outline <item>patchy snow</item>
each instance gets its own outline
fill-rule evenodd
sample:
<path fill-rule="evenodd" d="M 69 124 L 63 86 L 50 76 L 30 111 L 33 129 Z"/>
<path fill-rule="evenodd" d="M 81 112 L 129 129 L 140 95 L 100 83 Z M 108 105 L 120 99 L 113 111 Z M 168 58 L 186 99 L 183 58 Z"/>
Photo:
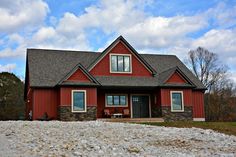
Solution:
<path fill-rule="evenodd" d="M 83 122 L 61 122 L 57 121 L 43 122 L 35 121 L 31 122 L 27 121 L 8 121 L 4 122 L 0 122 L 0 156 L 81 156 L 131 156 L 145 156 L 149 157 L 156 156 L 230 156 L 236 156 L 236 137 L 215 132 L 211 130 L 206 130 L 195 128 L 176 128 L 160 127 L 144 125 L 119 123 L 113 123 L 97 121 Z"/>

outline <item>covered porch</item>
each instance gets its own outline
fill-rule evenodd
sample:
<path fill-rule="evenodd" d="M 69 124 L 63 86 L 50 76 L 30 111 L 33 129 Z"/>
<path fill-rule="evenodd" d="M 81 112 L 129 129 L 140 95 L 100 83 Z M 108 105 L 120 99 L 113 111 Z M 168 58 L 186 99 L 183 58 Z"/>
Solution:
<path fill-rule="evenodd" d="M 112 121 L 119 121 L 122 119 L 123 122 L 130 122 L 135 121 L 131 119 L 141 120 L 141 118 L 143 122 L 145 118 L 147 121 L 156 120 L 158 119 L 151 119 L 153 118 L 160 118 L 161 116 L 161 108 L 158 102 L 160 102 L 159 97 L 159 92 L 157 89 L 151 88 L 131 88 L 125 87 L 127 88 L 117 87 L 118 88 L 111 87 L 107 87 L 105 88 L 101 88 L 97 90 L 97 118 L 103 120 L 108 119 Z"/>

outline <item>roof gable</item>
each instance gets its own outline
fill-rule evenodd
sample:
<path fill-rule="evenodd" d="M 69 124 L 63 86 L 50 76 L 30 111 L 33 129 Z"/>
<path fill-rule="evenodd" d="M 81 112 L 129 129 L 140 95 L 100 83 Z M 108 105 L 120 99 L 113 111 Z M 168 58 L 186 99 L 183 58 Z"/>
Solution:
<path fill-rule="evenodd" d="M 97 59 L 93 62 L 92 63 L 88 68 L 88 71 L 90 71 L 105 57 L 115 46 L 121 42 L 126 48 L 127 46 L 127 50 L 128 48 L 132 54 L 139 60 L 152 75 L 155 75 L 156 73 L 156 71 L 143 59 L 141 55 L 139 55 L 137 51 L 121 36 L 119 37 L 102 52 L 98 58 L 97 56 Z"/>
<path fill-rule="evenodd" d="M 82 83 L 82 84 L 88 82 L 96 84 L 100 84 L 99 83 L 86 69 L 82 66 L 82 64 L 78 63 L 80 64 L 78 64 L 62 79 L 58 82 L 59 86 L 61 84 L 66 84 L 66 82 L 71 82 L 69 83 L 73 82 Z"/>
<path fill-rule="evenodd" d="M 170 84 L 188 84 L 192 86 L 196 86 L 195 85 L 181 70 L 178 66 L 171 68 L 159 74 L 159 79 L 160 83 L 164 85 L 165 83 L 165 85 Z"/>
<path fill-rule="evenodd" d="M 188 83 L 176 70 L 169 78 L 166 82 L 167 83 L 180 83 L 181 84 Z"/>
<path fill-rule="evenodd" d="M 84 73 L 79 67 L 71 76 L 68 76 L 70 77 L 66 80 L 64 81 L 75 81 L 88 82 L 92 82 L 92 80 L 85 74 Z"/>

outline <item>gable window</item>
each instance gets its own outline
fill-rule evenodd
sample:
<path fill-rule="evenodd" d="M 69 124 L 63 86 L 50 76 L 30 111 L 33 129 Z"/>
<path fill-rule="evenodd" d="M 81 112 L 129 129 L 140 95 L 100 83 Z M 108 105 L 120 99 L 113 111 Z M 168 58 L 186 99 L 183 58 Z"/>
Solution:
<path fill-rule="evenodd" d="M 72 90 L 72 112 L 86 112 L 86 91 L 84 90 Z"/>
<path fill-rule="evenodd" d="M 110 66 L 111 70 L 109 71 L 114 72 L 129 73 L 131 72 L 131 55 L 123 55 L 114 54 L 110 55 Z"/>
<path fill-rule="evenodd" d="M 183 92 L 181 91 L 171 91 L 171 111 L 174 112 L 182 112 L 184 111 L 183 96 Z"/>
<path fill-rule="evenodd" d="M 115 95 L 107 94 L 106 97 L 106 107 L 124 107 L 128 106 L 127 101 L 127 95 Z"/>

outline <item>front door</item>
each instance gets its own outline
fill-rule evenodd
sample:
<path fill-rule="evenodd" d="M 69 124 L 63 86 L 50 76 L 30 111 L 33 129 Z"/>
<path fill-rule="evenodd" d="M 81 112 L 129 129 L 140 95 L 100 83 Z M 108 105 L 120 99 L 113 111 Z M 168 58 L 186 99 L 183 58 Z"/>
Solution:
<path fill-rule="evenodd" d="M 149 96 L 143 95 L 133 95 L 132 98 L 132 106 L 133 118 L 148 118 L 149 116 Z"/>

